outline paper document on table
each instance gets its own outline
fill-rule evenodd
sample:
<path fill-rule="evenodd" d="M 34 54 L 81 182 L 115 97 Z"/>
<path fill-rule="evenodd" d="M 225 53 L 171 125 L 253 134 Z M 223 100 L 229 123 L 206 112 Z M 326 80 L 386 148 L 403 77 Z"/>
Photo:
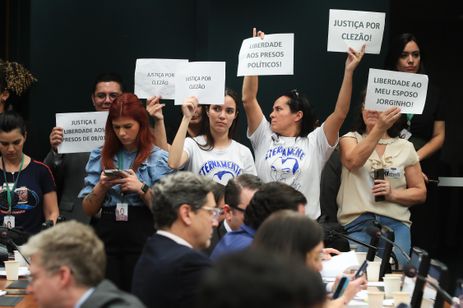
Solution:
<path fill-rule="evenodd" d="M 345 252 L 338 255 L 334 256 L 329 260 L 323 261 L 323 269 L 321 273 L 322 277 L 335 277 L 340 274 L 349 267 L 353 266 L 357 266 L 359 265 L 357 257 L 354 251 Z"/>

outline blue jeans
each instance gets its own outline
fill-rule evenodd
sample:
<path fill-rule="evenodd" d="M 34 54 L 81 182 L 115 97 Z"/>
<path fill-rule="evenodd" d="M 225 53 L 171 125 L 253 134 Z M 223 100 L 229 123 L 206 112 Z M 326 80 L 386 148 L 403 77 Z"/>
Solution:
<path fill-rule="evenodd" d="M 372 237 L 363 230 L 375 221 L 390 228 L 394 231 L 395 243 L 402 248 L 405 252 L 409 254 L 411 247 L 411 241 L 410 228 L 402 222 L 389 217 L 371 213 L 364 213 L 350 223 L 344 226 L 349 236 L 356 239 L 369 244 Z M 393 250 L 401 269 L 409 261 L 402 255 L 398 249 L 394 247 Z M 385 242 L 380 238 L 377 253 L 378 257 L 382 257 Z M 367 251 L 368 248 L 358 245 L 358 251 Z"/>

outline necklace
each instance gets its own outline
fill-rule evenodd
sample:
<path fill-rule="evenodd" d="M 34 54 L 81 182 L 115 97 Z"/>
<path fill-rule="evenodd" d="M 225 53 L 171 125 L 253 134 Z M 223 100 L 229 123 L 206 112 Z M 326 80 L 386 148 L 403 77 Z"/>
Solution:
<path fill-rule="evenodd" d="M 388 145 L 394 143 L 398 139 L 397 137 L 395 138 L 380 139 L 378 142 L 378 144 L 383 145 Z"/>

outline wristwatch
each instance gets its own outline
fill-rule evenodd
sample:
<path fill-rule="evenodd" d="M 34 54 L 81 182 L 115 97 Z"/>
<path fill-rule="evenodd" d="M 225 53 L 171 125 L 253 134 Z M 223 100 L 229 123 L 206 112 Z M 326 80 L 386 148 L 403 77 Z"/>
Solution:
<path fill-rule="evenodd" d="M 141 189 L 144 195 L 149 189 L 149 187 L 146 183 L 142 182 L 143 185 L 142 185 Z"/>

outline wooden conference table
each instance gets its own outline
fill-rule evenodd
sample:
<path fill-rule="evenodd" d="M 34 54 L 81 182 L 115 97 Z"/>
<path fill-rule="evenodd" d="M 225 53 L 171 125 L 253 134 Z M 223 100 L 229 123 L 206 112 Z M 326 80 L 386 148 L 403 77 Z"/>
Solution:
<path fill-rule="evenodd" d="M 24 295 L 16 295 L 10 294 L 12 295 L 4 295 L 1 297 L 22 297 L 24 298 L 13 307 L 24 308 L 37 308 L 38 306 L 33 295 L 28 294 Z M 6 289 L 6 288 L 9 284 L 13 282 L 14 281 L 9 281 L 4 278 L 5 277 L 0 277 L 0 290 L 12 290 L 10 289 Z M 0 308 L 5 307 L 12 307 L 10 306 L 1 306 L 0 304 Z M 17 290 L 24 291 L 24 289 L 23 289 L 19 289 Z"/>

